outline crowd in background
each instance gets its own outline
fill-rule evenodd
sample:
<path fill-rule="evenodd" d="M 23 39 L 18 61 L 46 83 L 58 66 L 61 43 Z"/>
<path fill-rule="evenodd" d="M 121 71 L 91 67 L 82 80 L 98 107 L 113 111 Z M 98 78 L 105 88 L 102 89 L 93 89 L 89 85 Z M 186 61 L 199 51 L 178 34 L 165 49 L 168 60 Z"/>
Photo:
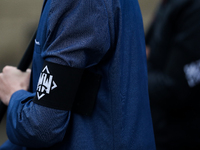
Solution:
<path fill-rule="evenodd" d="M 200 43 L 199 45 L 200 37 L 200 0 L 161 0 L 157 11 L 146 35 L 146 46 L 148 69 L 148 80 L 150 102 L 157 150 L 195 150 L 200 149 L 200 93 Z"/>

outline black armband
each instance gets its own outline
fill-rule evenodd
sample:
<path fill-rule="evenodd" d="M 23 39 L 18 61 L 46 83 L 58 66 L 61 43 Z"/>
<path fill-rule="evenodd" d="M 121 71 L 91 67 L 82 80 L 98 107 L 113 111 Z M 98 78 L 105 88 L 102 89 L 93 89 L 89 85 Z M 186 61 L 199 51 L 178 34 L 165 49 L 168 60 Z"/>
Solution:
<path fill-rule="evenodd" d="M 79 69 L 52 63 L 45 61 L 44 63 L 44 67 L 41 73 L 39 78 L 35 98 L 34 96 L 33 102 L 39 105 L 45 106 L 46 107 L 58 109 L 62 110 L 66 110 L 81 114 L 87 115 L 91 114 L 93 109 L 94 109 L 95 102 L 99 87 L 100 86 L 101 76 L 97 74 L 95 74 L 91 72 L 86 69 Z"/>

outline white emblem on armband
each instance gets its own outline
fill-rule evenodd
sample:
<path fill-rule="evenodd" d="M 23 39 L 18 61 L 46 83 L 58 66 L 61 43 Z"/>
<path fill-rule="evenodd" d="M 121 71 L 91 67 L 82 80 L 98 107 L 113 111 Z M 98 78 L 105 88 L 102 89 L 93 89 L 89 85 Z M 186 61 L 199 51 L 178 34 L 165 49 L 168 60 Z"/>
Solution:
<path fill-rule="evenodd" d="M 50 94 L 50 91 L 56 88 L 57 86 L 55 82 L 53 80 L 53 75 L 51 75 L 49 71 L 48 66 L 45 66 L 40 75 L 37 86 L 37 97 L 39 101 L 43 96 L 47 95 L 45 94 Z"/>

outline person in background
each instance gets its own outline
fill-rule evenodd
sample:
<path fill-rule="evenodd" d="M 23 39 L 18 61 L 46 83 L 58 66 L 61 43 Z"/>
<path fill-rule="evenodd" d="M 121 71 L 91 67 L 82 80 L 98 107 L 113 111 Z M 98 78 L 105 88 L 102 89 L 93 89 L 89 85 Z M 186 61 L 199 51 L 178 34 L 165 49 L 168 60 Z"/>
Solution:
<path fill-rule="evenodd" d="M 200 0 L 162 0 L 159 6 L 154 19 L 146 35 L 146 44 L 148 72 L 149 95 L 152 114 L 154 131 L 157 150 L 195 150 L 200 149 L 200 93 L 200 37 Z"/>
<path fill-rule="evenodd" d="M 77 0 L 70 1 L 62 0 L 45 0 L 36 36 L 31 73 L 30 78 L 30 69 L 23 73 L 14 67 L 10 66 L 5 67 L 0 75 L 0 98 L 4 104 L 8 105 L 7 118 L 7 133 L 9 140 L 0 147 L 0 150 L 42 149 L 67 150 L 155 150 L 155 145 L 148 94 L 147 74 L 145 46 L 145 42 L 142 18 L 138 2 L 137 0 L 89 0 L 85 1 Z"/>

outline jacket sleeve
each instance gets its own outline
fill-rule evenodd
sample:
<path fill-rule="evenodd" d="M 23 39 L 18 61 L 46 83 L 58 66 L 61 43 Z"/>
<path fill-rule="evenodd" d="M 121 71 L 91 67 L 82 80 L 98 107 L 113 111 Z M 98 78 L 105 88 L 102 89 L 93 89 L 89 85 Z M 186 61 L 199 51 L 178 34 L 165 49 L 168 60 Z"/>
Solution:
<path fill-rule="evenodd" d="M 59 3 L 54 1 L 54 6 L 50 11 L 55 13 L 50 13 L 48 20 L 47 19 L 48 25 L 47 27 L 48 33 L 47 41 L 42 49 L 42 56 L 48 61 L 77 68 L 86 68 L 91 67 L 99 63 L 104 56 L 110 48 L 111 41 L 108 19 L 107 11 L 104 5 L 104 1 L 91 1 L 83 2 L 78 0 L 72 1 L 65 1 L 64 0 L 60 1 L 65 7 L 60 7 Z M 55 9 L 60 8 L 61 9 Z"/>
<path fill-rule="evenodd" d="M 10 141 L 15 144 L 23 146 L 36 148 L 47 147 L 52 145 L 62 140 L 66 132 L 68 124 L 69 124 L 70 116 L 70 112 L 68 111 L 61 110 L 57 110 L 45 107 L 35 104 L 32 101 L 33 96 L 34 98 L 35 93 L 30 93 L 26 91 L 22 90 L 15 92 L 12 96 L 8 107 L 7 116 L 7 134 L 9 138 Z"/>
<path fill-rule="evenodd" d="M 110 46 L 110 41 L 108 19 L 105 7 L 102 1 L 81 1 L 77 0 L 73 1 L 59 0 L 61 1 L 53 0 L 49 1 L 48 0 L 46 5 L 50 6 L 49 14 L 48 18 L 43 19 L 44 23 L 47 24 L 45 42 L 40 41 L 41 51 L 37 49 L 36 54 L 41 53 L 42 58 L 50 62 L 77 68 L 87 68 L 98 64 L 107 52 Z M 12 143 L 23 146 L 37 148 L 48 147 L 62 141 L 65 135 L 70 120 L 71 112 L 67 111 L 54 109 L 35 104 L 32 100 L 36 94 L 21 90 L 13 94 L 8 108 L 7 125 L 7 133 L 9 138 Z M 43 30 L 39 30 L 38 34 L 42 34 Z M 47 11 L 45 7 L 43 11 Z"/>

